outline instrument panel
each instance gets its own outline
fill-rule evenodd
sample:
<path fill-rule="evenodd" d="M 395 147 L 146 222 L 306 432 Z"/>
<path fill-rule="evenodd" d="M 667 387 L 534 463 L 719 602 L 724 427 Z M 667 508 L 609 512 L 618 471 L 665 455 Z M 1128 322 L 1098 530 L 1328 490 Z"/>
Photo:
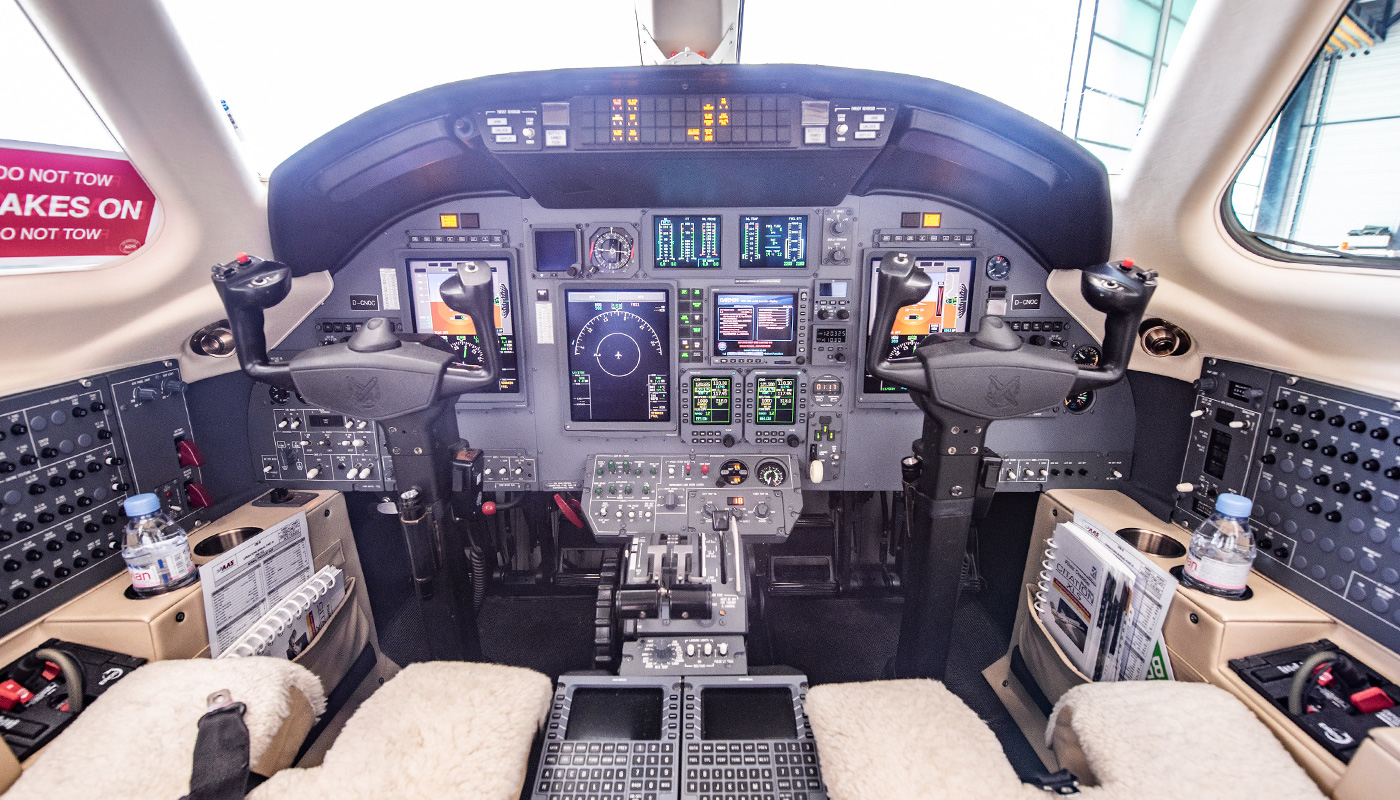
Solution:
<path fill-rule="evenodd" d="M 442 334 L 467 364 L 480 363 L 481 335 L 442 304 L 436 289 L 460 260 L 486 260 L 496 277 L 497 342 L 505 367 L 497 390 L 460 397 L 457 408 L 460 432 L 477 448 L 520 453 L 533 460 L 534 482 L 508 481 L 509 488 L 587 491 L 589 454 L 639 452 L 686 458 L 733 451 L 779 458 L 797 486 L 834 490 L 900 489 L 899 458 L 919 434 L 922 416 L 903 391 L 866 374 L 862 354 L 877 297 L 873 281 L 884 253 L 907 249 L 934 282 L 926 299 L 903 309 L 889 336 L 891 356 L 908 358 L 925 337 L 973 330 L 984 313 L 1004 315 L 1028 342 L 1082 361 L 1096 357 L 1098 344 L 1049 297 L 1044 267 L 994 224 L 968 211 L 937 202 L 892 196 L 851 197 L 837 207 L 690 208 L 565 210 L 544 208 L 529 199 L 496 197 L 444 202 L 413 215 L 371 242 L 338 275 L 323 316 L 354 317 L 355 305 L 376 307 L 360 316 L 388 315 L 407 331 Z M 1132 395 L 1125 385 L 1075 397 L 1037 417 L 993 425 L 988 446 L 1011 460 L 1002 489 L 1031 491 L 1058 486 L 1111 486 L 1130 469 Z M 345 488 L 379 488 L 388 462 L 363 440 L 371 470 L 328 460 L 318 480 L 343 479 L 348 468 L 357 470 Z M 306 478 L 285 445 L 259 455 L 264 477 L 295 485 Z M 305 324 L 280 346 L 292 352 L 317 343 Z M 254 409 L 249 421 L 268 441 L 266 409 Z"/>

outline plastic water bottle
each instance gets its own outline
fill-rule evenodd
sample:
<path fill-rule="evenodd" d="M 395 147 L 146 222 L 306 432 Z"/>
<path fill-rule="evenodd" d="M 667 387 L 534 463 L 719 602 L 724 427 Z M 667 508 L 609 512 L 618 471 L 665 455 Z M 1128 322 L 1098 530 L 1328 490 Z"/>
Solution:
<path fill-rule="evenodd" d="M 144 597 L 154 596 L 196 583 L 199 576 L 194 564 L 186 531 L 162 511 L 156 494 L 146 493 L 129 497 L 123 503 L 128 519 L 124 534 L 122 552 L 135 594 Z"/>
<path fill-rule="evenodd" d="M 1252 500 L 1236 494 L 1224 493 L 1217 496 L 1214 513 L 1193 532 L 1184 566 L 1182 584 L 1190 588 L 1230 599 L 1239 599 L 1244 593 L 1257 550 L 1249 519 L 1252 508 Z"/>

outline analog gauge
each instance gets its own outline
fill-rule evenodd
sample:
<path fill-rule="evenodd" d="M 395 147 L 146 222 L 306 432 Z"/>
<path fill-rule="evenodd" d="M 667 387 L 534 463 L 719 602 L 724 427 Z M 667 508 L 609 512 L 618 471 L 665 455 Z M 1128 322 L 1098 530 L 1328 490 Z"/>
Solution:
<path fill-rule="evenodd" d="M 917 348 L 921 344 L 921 340 L 909 339 L 893 345 L 890 349 L 888 358 L 891 360 L 908 359 L 913 357 Z"/>
<path fill-rule="evenodd" d="M 620 227 L 604 227 L 596 230 L 591 236 L 589 242 L 589 263 L 594 270 L 601 272 L 615 272 L 624 270 L 633 264 L 635 253 L 635 239 L 627 229 Z"/>
<path fill-rule="evenodd" d="M 719 471 L 719 481 L 721 485 L 740 485 L 748 478 L 749 470 L 746 464 L 740 460 L 735 459 L 724 462 Z"/>
<path fill-rule="evenodd" d="M 1095 400 L 1095 392 L 1092 390 L 1086 390 L 1068 395 L 1064 402 L 1066 408 L 1069 413 L 1076 414 L 1081 414 L 1089 410 Z"/>
<path fill-rule="evenodd" d="M 786 468 L 778 461 L 769 460 L 759 464 L 756 469 L 756 477 L 759 482 L 770 487 L 777 487 L 782 485 L 786 482 L 788 474 Z"/>
<path fill-rule="evenodd" d="M 986 267 L 986 274 L 989 279 L 996 280 L 1005 280 L 1009 275 L 1011 264 L 1009 260 L 1005 256 L 999 255 L 994 255 L 987 260 Z"/>
<path fill-rule="evenodd" d="M 582 327 L 572 346 L 574 355 L 592 358 L 602 372 L 614 378 L 622 378 L 630 375 L 645 363 L 651 371 L 660 372 L 664 363 L 665 351 L 658 333 L 646 320 L 636 314 L 620 310 L 602 312 L 591 319 Z"/>
<path fill-rule="evenodd" d="M 1096 367 L 1100 364 L 1102 354 L 1098 347 L 1091 345 L 1086 345 L 1080 347 L 1073 352 L 1073 359 L 1075 363 L 1083 366 Z"/>
<path fill-rule="evenodd" d="M 483 351 L 479 344 L 467 336 L 454 336 L 449 338 L 449 345 L 458 356 L 458 363 L 465 366 L 479 367 L 483 365 L 484 357 Z"/>

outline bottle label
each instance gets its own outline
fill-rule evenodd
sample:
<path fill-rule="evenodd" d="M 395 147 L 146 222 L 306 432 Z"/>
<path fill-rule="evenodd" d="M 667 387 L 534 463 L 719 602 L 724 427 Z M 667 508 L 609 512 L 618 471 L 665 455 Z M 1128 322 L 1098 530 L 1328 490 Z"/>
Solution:
<path fill-rule="evenodd" d="M 186 536 L 149 545 L 140 564 L 126 563 L 134 589 L 152 589 L 183 580 L 195 570 Z"/>
<path fill-rule="evenodd" d="M 1205 584 L 1229 591 L 1242 591 L 1246 586 L 1252 563 L 1228 563 L 1206 558 L 1199 558 L 1194 554 L 1188 552 L 1183 571 L 1193 579 Z"/>

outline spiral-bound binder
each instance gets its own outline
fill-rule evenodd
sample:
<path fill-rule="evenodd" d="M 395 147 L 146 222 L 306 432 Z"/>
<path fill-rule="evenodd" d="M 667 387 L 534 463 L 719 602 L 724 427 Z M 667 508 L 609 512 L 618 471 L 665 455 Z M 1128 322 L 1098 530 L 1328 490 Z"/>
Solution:
<path fill-rule="evenodd" d="M 1060 523 L 1056 527 L 1044 554 L 1035 596 L 1035 608 L 1045 627 L 1078 669 L 1095 680 L 1118 678 L 1117 659 L 1121 651 L 1123 622 L 1130 612 L 1134 575 L 1117 556 L 1095 537 L 1072 523 Z"/>
<path fill-rule="evenodd" d="M 345 598 L 345 583 L 342 570 L 328 565 L 315 574 L 259 620 L 236 642 L 219 657 L 271 656 L 292 659 L 310 644 Z"/>

